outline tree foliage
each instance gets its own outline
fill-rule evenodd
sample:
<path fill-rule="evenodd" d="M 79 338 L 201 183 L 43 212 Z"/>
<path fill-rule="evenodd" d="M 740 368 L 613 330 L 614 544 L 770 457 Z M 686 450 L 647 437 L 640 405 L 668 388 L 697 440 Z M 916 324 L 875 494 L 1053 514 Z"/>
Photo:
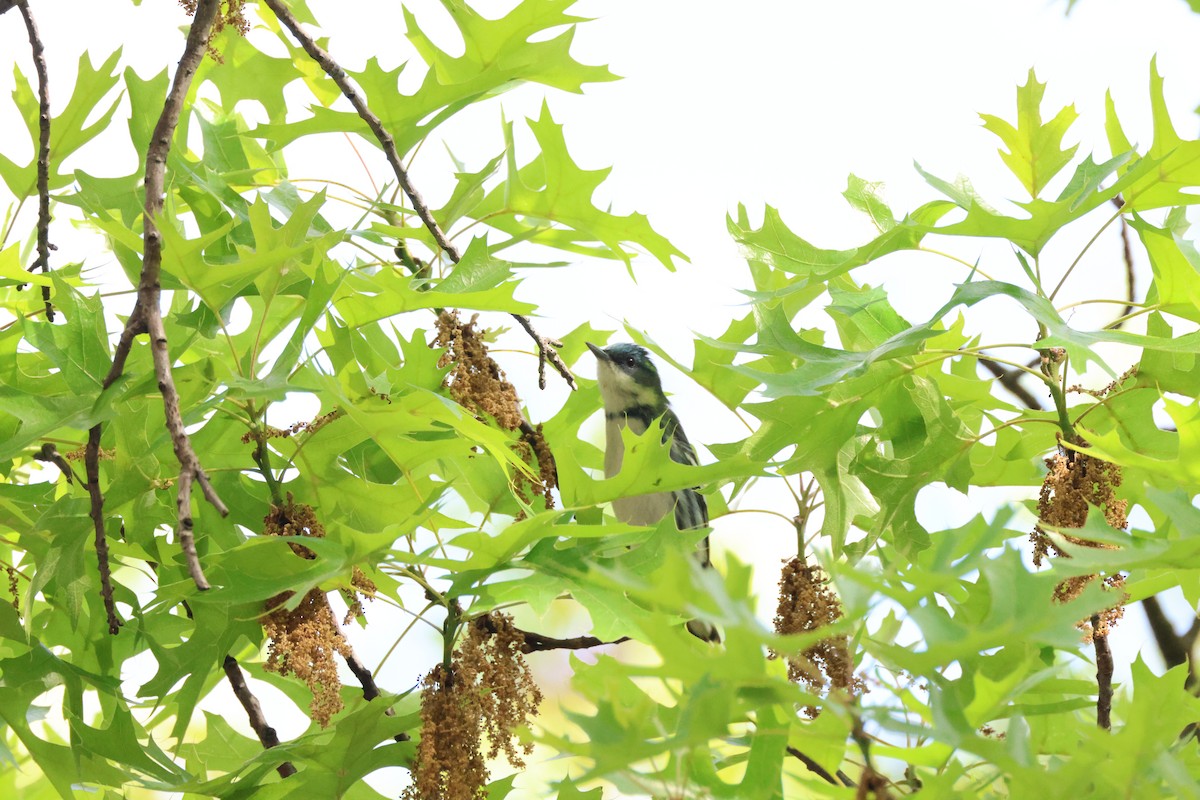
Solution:
<path fill-rule="evenodd" d="M 698 331 L 692 362 L 628 331 L 748 423 L 745 439 L 712 444 L 706 465 L 675 464 L 653 434 L 627 437 L 623 472 L 607 481 L 584 426 L 600 406 L 594 383 L 571 372 L 592 341 L 613 335 L 584 324 L 553 341 L 533 326 L 520 288 L 572 258 L 608 259 L 610 269 L 675 269 L 683 256 L 645 216 L 596 206 L 607 171 L 581 169 L 547 101 L 537 119 L 504 123 L 501 150 L 484 163 L 460 165 L 444 204 L 426 209 L 405 170 L 458 113 L 525 82 L 572 93 L 613 74 L 572 57 L 572 0 L 524 0 L 496 20 L 454 1 L 444 4 L 465 46 L 458 56 L 441 48 L 408 9 L 405 34 L 419 57 L 390 71 L 375 57 L 344 73 L 309 32 L 318 25 L 301 0 L 197 0 L 181 68 L 143 78 L 112 55 L 80 58 L 71 97 L 41 116 L 42 78 L 19 72 L 14 96 L 35 155 L 6 140 L 0 170 L 11 207 L 0 239 L 0 552 L 12 602 L 0 606 L 0 793 L 9 796 L 378 797 L 367 776 L 398 765 L 416 776 L 407 797 L 506 797 L 514 788 L 557 797 L 1195 797 L 1200 764 L 1190 729 L 1200 716 L 1189 652 L 1196 636 L 1171 631 L 1154 596 L 1174 590 L 1199 603 L 1200 261 L 1185 212 L 1200 190 L 1200 141 L 1180 137 L 1164 106 L 1162 76 L 1150 65 L 1153 142 L 1131 144 L 1111 97 L 1097 153 L 1069 141 L 1075 108 L 1049 109 L 1034 72 L 1016 92 L 1016 112 L 982 115 L 1022 196 L 1008 203 L 923 171 L 931 199 L 910 211 L 890 208 L 878 184 L 850 175 L 844 200 L 870 218 L 875 236 L 852 250 L 823 249 L 789 227 L 779 210 L 737 208 L 727 227 L 745 255 L 749 311 L 725 330 Z M 751 568 L 720 543 L 721 517 L 770 482 L 788 486 L 795 505 L 771 510 L 791 521 L 773 626 L 751 592 Z M 1056 299 L 1065 285 L 1088 281 L 1082 257 L 1113 226 L 1144 248 L 1152 278 L 1139 296 L 1085 299 L 1112 307 L 1114 322 L 1086 329 Z M 621 525 L 605 505 L 618 496 L 702 486 L 717 525 L 718 570 L 700 570 L 688 555 L 705 532 Z M 379 189 L 293 181 L 286 160 L 297 146 L 332 133 L 385 153 L 393 171 Z M 405 666 L 424 680 L 380 687 L 352 646 L 362 636 L 411 637 L 369 622 L 391 606 L 439 631 L 441 657 Z M 533 376 L 503 374 L 489 352 L 508 314 L 531 335 L 541 363 L 579 386 L 549 419 L 532 419 L 522 401 Z M 902 252 L 957 262 L 957 282 L 930 285 L 938 310 L 911 321 L 863 273 L 886 274 Z M 1114 688 L 1108 632 L 1128 603 L 1146 600 L 1169 671 L 1159 675 L 1137 658 L 1128 683 Z M 112 122 L 122 92 L 130 103 L 129 142 L 142 166 L 125 176 L 98 177 L 87 147 Z M 966 525 L 934 530 L 917 513 L 918 495 L 931 488 L 964 493 L 980 510 Z M 542 695 L 525 657 L 541 650 L 597 648 L 592 658 L 572 657 L 570 690 Z M 107 249 L 82 263 L 58 263 L 49 244 L 67 218 L 101 234 Z M 269 683 L 312 718 L 307 730 L 274 728 L 253 692 Z M 522 766 L 533 743 L 571 767 L 514 778 L 496 757 Z M 543 632 L 564 606 L 589 628 L 568 639 Z M 723 643 L 698 642 L 682 624 L 697 616 L 718 624 Z M 206 699 L 225 682 L 242 705 L 216 714 Z M 45 6 L 0 2 L 4 25 Z M 979 499 L 992 486 L 1018 499 L 996 507 Z M 1065 262 L 1048 244 L 1087 240 Z M 411 93 L 397 89 L 412 70 L 424 75 Z"/>

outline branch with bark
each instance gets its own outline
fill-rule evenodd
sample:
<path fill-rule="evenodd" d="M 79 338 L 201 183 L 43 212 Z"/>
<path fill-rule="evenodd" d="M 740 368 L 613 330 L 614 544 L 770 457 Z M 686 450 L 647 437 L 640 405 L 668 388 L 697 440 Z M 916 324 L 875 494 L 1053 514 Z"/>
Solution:
<path fill-rule="evenodd" d="M 226 655 L 223 664 L 223 668 L 235 696 L 246 712 L 251 726 L 265 749 L 277 747 L 280 743 L 276 730 L 268 724 L 257 699 L 249 688 L 239 664 L 233 657 Z M 295 774 L 297 770 L 291 762 L 283 761 L 275 768 L 283 779 Z"/>
<path fill-rule="evenodd" d="M 50 128 L 49 81 L 44 46 L 27 0 L 15 0 L 24 20 L 38 81 L 39 113 L 39 146 L 37 160 L 38 221 L 37 228 L 37 259 L 28 271 L 32 272 L 39 269 L 43 273 L 49 272 L 49 252 L 52 247 L 49 242 L 49 228 L 50 222 L 49 193 Z M 50 298 L 50 287 L 43 285 L 41 290 L 47 321 L 53 323 L 54 313 Z M 0 8 L 0 13 L 8 9 Z"/>
<path fill-rule="evenodd" d="M 981 365 L 996 377 L 1001 386 L 1008 390 L 1027 408 L 1031 410 L 1045 410 L 1042 404 L 1021 382 L 1021 378 L 1024 373 L 1015 369 L 1010 370 L 996 362 L 981 356 L 978 360 Z"/>
<path fill-rule="evenodd" d="M 1111 713 L 1113 694 L 1112 680 L 1114 668 L 1113 656 L 1110 648 L 1107 634 L 1094 634 L 1092 638 L 1095 651 L 1096 659 L 1098 693 L 1097 702 L 1097 725 L 1104 730 L 1111 730 Z M 1097 631 L 1101 629 L 1100 619 L 1098 615 L 1093 615 L 1091 619 L 1092 630 Z"/>
<path fill-rule="evenodd" d="M 1200 632 L 1200 618 L 1195 618 L 1187 630 L 1181 634 L 1177 634 L 1173 625 L 1164 612 L 1156 596 L 1151 596 L 1142 600 L 1142 605 L 1153 635 L 1168 669 L 1185 663 L 1189 664 L 1188 686 L 1194 688 L 1198 682 L 1196 671 L 1191 655 Z"/>
<path fill-rule="evenodd" d="M 517 629 L 524 639 L 522 653 L 528 653 L 562 649 L 578 650 L 607 645 L 619 644 L 632 640 L 626 636 L 610 641 L 605 641 L 593 636 L 583 636 L 568 638 L 556 638 L 547 636 L 534 632 Z M 490 615 L 484 615 L 475 619 L 472 623 L 490 634 L 498 633 Z"/>
<path fill-rule="evenodd" d="M 193 483 L 198 483 L 205 496 L 223 517 L 229 512 L 215 492 L 201 466 L 185 430 L 172 373 L 172 363 L 160 308 L 162 248 L 162 237 L 156 223 L 164 204 L 165 167 L 173 136 L 196 70 L 207 49 L 210 35 L 219 10 L 220 0 L 199 0 L 184 50 L 163 108 L 149 143 L 145 167 L 144 240 L 143 265 L 137 289 L 137 300 L 118 341 L 111 367 L 102 384 L 106 390 L 121 378 L 136 335 L 149 334 L 157 384 L 164 401 L 165 421 L 181 471 L 177 486 L 177 535 L 190 574 L 199 590 L 209 589 L 196 553 L 190 499 Z M 101 592 L 107 612 L 110 632 L 115 634 L 121 623 L 113 604 L 98 466 L 102 426 L 99 422 L 90 429 L 85 454 L 85 463 L 101 580 Z"/>
<path fill-rule="evenodd" d="M 841 770 L 837 770 L 837 778 L 813 759 L 794 747 L 788 745 L 786 752 L 804 764 L 808 770 L 817 775 L 830 784 L 836 786 L 855 787 L 856 783 Z"/>
<path fill-rule="evenodd" d="M 302 29 L 299 22 L 282 0 L 266 0 L 266 4 L 310 56 L 336 84 L 377 139 L 400 186 L 410 201 L 415 211 L 439 247 L 454 264 L 461 260 L 461 254 L 434 218 L 423 198 L 412 183 L 403 164 L 394 139 L 355 88 L 343 68 Z M 538 350 L 539 364 L 539 387 L 545 388 L 545 364 L 549 362 L 573 390 L 577 388 L 573 375 L 555 348 L 563 346 L 561 342 L 541 335 L 534 328 L 528 317 L 513 313 L 513 317 L 533 340 Z"/>

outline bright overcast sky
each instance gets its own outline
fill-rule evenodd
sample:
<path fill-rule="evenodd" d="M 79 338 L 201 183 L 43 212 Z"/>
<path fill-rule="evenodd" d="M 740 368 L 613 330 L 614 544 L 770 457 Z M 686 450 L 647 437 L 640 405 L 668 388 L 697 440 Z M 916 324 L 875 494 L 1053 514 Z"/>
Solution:
<path fill-rule="evenodd" d="M 776 206 L 795 230 L 822 247 L 851 247 L 869 238 L 869 226 L 840 197 L 849 173 L 887 184 L 886 197 L 900 214 L 936 196 L 913 169 L 913 160 L 945 179 L 964 173 L 992 204 L 1019 197 L 1019 187 L 996 156 L 997 139 L 980 127 L 979 111 L 1014 119 L 1016 89 L 1032 66 L 1047 85 L 1047 112 L 1073 102 L 1081 116 L 1067 139 L 1107 157 L 1103 128 L 1105 91 L 1111 89 L 1131 140 L 1149 142 L 1148 69 L 1153 54 L 1166 81 L 1167 101 L 1181 135 L 1192 136 L 1197 127 L 1192 110 L 1200 101 L 1200 20 L 1182 0 L 1081 0 L 1068 18 L 1065 0 L 770 0 L 584 0 L 575 12 L 598 19 L 578 29 L 574 53 L 584 63 L 607 63 L 624 81 L 587 86 L 583 96 L 551 93 L 549 103 L 576 161 L 586 168 L 614 167 L 600 198 L 621 213 L 639 211 L 693 261 L 674 276 L 642 257 L 635 287 L 617 261 L 585 265 L 562 273 L 533 273 L 521 295 L 543 304 L 543 333 L 563 333 L 585 320 L 613 329 L 627 319 L 688 362 L 692 330 L 717 336 L 739 308 L 732 286 L 744 286 L 748 276 L 725 230 L 725 215 L 744 202 L 757 223 L 764 202 Z M 55 109 L 65 102 L 79 52 L 87 46 L 98 64 L 118 43 L 143 78 L 177 61 L 183 39 L 170 33 L 187 21 L 173 0 L 146 0 L 140 5 L 89 0 L 32 0 L 47 47 Z M 399 2 L 309 0 L 334 55 L 352 69 L 374 54 L 389 69 L 408 57 Z M 666 378 L 693 441 L 716 442 L 742 435 L 732 418 L 676 373 Z M 472 109 L 446 129 L 456 155 L 474 169 L 501 149 L 499 103 Z M 368 186 L 362 168 L 343 138 L 330 137 L 307 163 L 299 156 L 291 172 Z M 961 280 L 950 264 L 922 261 L 899 273 L 878 272 L 901 305 L 918 304 L 929 282 Z M 0 98 L 12 89 L 10 60 L 32 75 L 23 26 L 15 11 L 0 18 Z M 531 361 L 514 355 L 506 364 L 537 420 L 551 414 L 563 396 L 561 386 L 537 393 Z M 448 189 L 449 159 L 431 143 L 413 171 L 417 184 L 435 203 Z M 19 159 L 33 152 L 10 104 L 0 102 L 0 151 Z M 543 90 L 527 86 L 500 101 L 509 120 L 537 114 Z M 787 532 L 764 542 L 759 589 L 769 598 Z M 113 131 L 113 175 L 132 168 L 122 116 Z M 405 3 L 436 32 L 446 15 L 435 0 Z M 410 664 L 387 684 L 398 690 L 417 670 Z M 500 13 L 512 4 L 483 3 L 482 11 Z M 85 148 L 78 162 L 99 173 Z M 1113 647 L 1128 658 L 1133 647 Z M 454 41 L 434 35 L 449 49 Z"/>

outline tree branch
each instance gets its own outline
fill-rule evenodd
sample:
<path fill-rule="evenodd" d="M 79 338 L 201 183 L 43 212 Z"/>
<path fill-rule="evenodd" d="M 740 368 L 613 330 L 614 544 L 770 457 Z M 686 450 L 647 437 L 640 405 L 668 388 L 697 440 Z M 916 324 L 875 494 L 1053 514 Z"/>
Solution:
<path fill-rule="evenodd" d="M 1114 664 L 1107 634 L 1099 635 L 1093 634 L 1093 641 L 1096 657 L 1098 693 L 1097 702 L 1097 725 L 1106 730 L 1111 730 L 1111 712 L 1113 693 L 1112 681 Z M 1091 622 L 1093 631 L 1099 630 L 1100 620 L 1099 615 L 1092 615 Z"/>
<path fill-rule="evenodd" d="M 199 0 L 173 83 L 154 131 L 147 152 L 145 185 L 143 266 L 137 289 L 137 300 L 118 341 L 110 369 L 102 384 L 103 389 L 109 389 L 122 375 L 135 338 L 142 334 L 150 334 L 153 361 L 159 389 L 164 401 L 165 420 L 181 470 L 177 496 L 178 520 L 177 535 L 191 576 L 199 590 L 209 589 L 195 549 L 193 525 L 190 510 L 190 495 L 193 482 L 198 481 L 206 497 L 223 517 L 229 512 L 214 491 L 196 456 L 184 429 L 160 307 L 161 235 L 154 220 L 162 212 L 166 161 L 174 131 L 195 71 L 207 48 L 208 41 L 219 7 L 219 0 Z M 104 535 L 103 502 L 98 467 L 102 425 L 98 423 L 90 429 L 85 454 L 85 463 L 98 558 L 100 562 L 101 590 L 109 616 L 110 632 L 115 633 L 120 623 L 112 606 L 107 547 Z"/>
<path fill-rule="evenodd" d="M 630 637 L 625 636 L 611 641 L 605 641 L 592 636 L 584 636 L 562 639 L 546 636 L 538 633 L 516 629 L 524 638 L 522 653 L 529 653 L 560 649 L 568 649 L 572 650 L 583 649 L 606 645 L 618 644 L 630 641 Z M 497 632 L 491 618 L 486 614 L 475 619 L 472 623 L 488 633 L 493 634 Z"/>
<path fill-rule="evenodd" d="M 1188 652 L 1191 644 L 1177 634 L 1158 601 L 1156 596 L 1151 596 L 1142 600 L 1142 605 L 1152 632 L 1166 666 L 1169 669 L 1184 663 L 1188 660 Z"/>
<path fill-rule="evenodd" d="M 1001 386 L 1017 397 L 1025 407 L 1031 410 L 1045 410 L 1041 402 L 1027 389 L 1020 382 L 1021 377 L 1024 373 L 1015 370 L 1010 370 L 999 364 L 984 357 L 980 357 L 977 362 L 996 377 Z"/>
<path fill-rule="evenodd" d="M 43 274 L 49 272 L 49 227 L 50 223 L 49 192 L 50 126 L 49 80 L 44 49 L 35 20 L 26 0 L 15 0 L 24 19 L 38 80 L 39 110 L 39 147 L 37 161 L 37 191 L 39 200 L 37 234 L 37 260 L 29 269 L 30 273 L 39 268 Z M 54 313 L 50 298 L 50 287 L 43 285 L 41 291 L 48 323 L 54 321 Z M 0 13 L 7 9 L 0 8 Z"/>
<path fill-rule="evenodd" d="M 347 664 L 356 677 L 362 687 L 364 699 L 369 702 L 380 696 L 380 691 L 370 670 L 355 655 L 352 651 L 344 658 Z M 396 742 L 410 741 L 411 737 L 407 733 L 401 732 L 393 737 Z M 388 707 L 385 711 L 386 716 L 395 716 L 394 708 Z"/>
<path fill-rule="evenodd" d="M 188 569 L 198 589 L 205 590 L 209 588 L 196 554 L 190 506 L 190 493 L 193 481 L 198 483 L 206 499 L 224 516 L 229 512 L 213 489 L 192 447 L 184 426 L 172 373 L 172 363 L 160 310 L 162 241 L 156 222 L 163 209 L 166 161 L 186 96 L 197 68 L 206 51 L 210 34 L 220 5 L 219 0 L 199 0 L 183 54 L 161 114 L 152 135 L 146 157 L 143 266 L 138 287 L 138 310 L 127 325 L 133 324 L 136 316 L 143 323 L 151 341 L 151 351 L 159 389 L 164 401 L 165 421 L 181 471 L 178 483 L 178 538 L 188 564 Z"/>
<path fill-rule="evenodd" d="M 265 0 L 267 4 L 313 60 L 318 63 L 351 103 L 362 120 L 367 124 L 382 148 L 399 184 L 412 204 L 413 208 L 440 248 L 453 263 L 458 263 L 462 256 L 434 218 L 423 198 L 411 182 L 397 149 L 393 138 L 351 83 L 346 73 L 327 52 L 302 30 L 301 25 L 282 0 Z M 539 387 L 545 388 L 544 370 L 547 360 L 573 389 L 577 388 L 573 375 L 555 348 L 562 346 L 561 342 L 540 335 L 533 327 L 529 318 L 519 314 L 511 314 L 536 343 L 539 357 Z"/>
<path fill-rule="evenodd" d="M 232 656 L 226 655 L 223 664 L 223 669 L 236 697 L 246 712 L 250 723 L 264 748 L 268 749 L 278 746 L 280 742 L 276 731 L 267 722 L 257 699 L 250 690 L 238 662 Z M 282 778 L 296 774 L 297 770 L 290 761 L 283 761 L 275 768 Z"/>
<path fill-rule="evenodd" d="M 110 635 L 116 635 L 123 623 L 116 611 L 111 580 L 111 573 L 103 513 L 103 499 L 100 488 L 98 467 L 101 429 L 98 423 L 90 431 L 85 453 L 85 466 L 90 502 L 90 515 L 93 521 L 94 537 L 101 587 L 100 593 L 104 603 Z"/>
<path fill-rule="evenodd" d="M 1129 226 L 1124 216 L 1120 216 L 1120 234 L 1123 247 L 1122 251 L 1126 277 L 1127 302 L 1120 316 L 1122 322 L 1115 327 L 1119 328 L 1124 324 L 1123 318 L 1132 313 L 1136 294 L 1135 272 Z M 1124 208 L 1124 199 L 1119 195 L 1112 198 L 1112 203 L 1119 209 Z"/>
<path fill-rule="evenodd" d="M 817 762 L 799 750 L 791 746 L 787 746 L 786 752 L 800 761 L 805 765 L 808 770 L 816 774 L 830 784 L 836 786 L 847 786 L 852 787 L 856 784 L 846 776 L 841 780 L 836 778 Z"/>

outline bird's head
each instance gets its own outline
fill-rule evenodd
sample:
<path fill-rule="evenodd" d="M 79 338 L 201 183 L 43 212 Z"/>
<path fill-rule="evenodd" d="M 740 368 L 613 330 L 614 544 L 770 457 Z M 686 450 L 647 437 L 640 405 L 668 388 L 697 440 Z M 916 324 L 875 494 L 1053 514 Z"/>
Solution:
<path fill-rule="evenodd" d="M 638 407 L 648 407 L 659 413 L 666 408 L 666 399 L 657 369 L 645 348 L 631 343 L 619 343 L 603 348 L 588 342 L 588 346 L 598 360 L 597 379 L 606 412 L 617 413 Z"/>

